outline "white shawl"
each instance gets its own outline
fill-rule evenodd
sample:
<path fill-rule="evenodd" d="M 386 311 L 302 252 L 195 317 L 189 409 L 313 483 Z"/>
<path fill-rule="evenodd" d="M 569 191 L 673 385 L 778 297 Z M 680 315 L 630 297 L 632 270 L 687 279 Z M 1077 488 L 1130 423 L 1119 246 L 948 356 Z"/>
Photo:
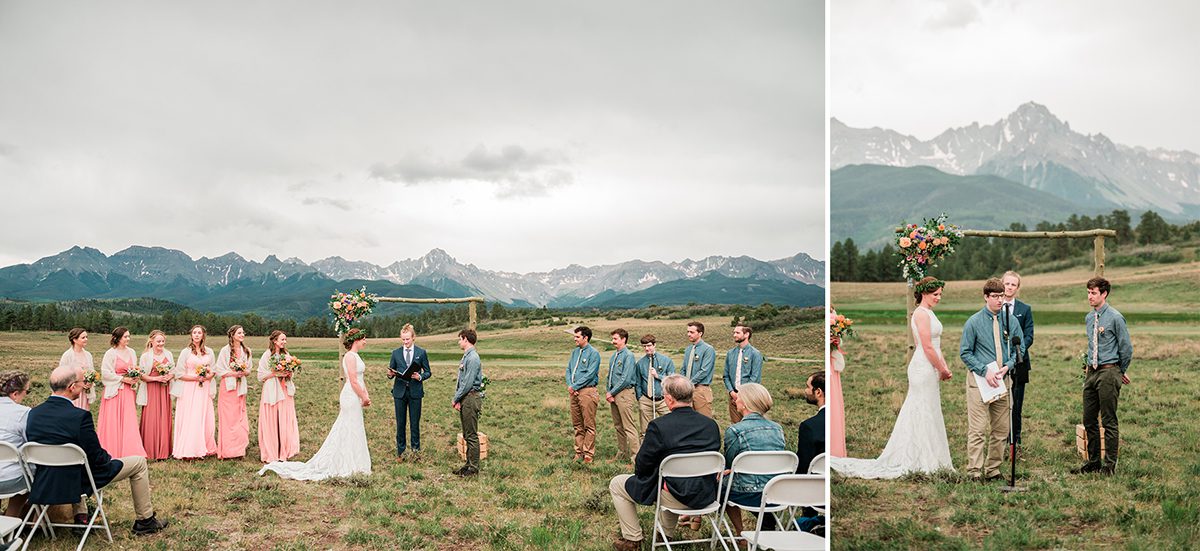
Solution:
<path fill-rule="evenodd" d="M 190 346 L 181 351 L 176 362 L 172 372 L 174 376 L 171 387 L 171 395 L 178 398 L 182 395 L 183 388 L 181 384 L 186 383 L 180 378 L 187 372 L 187 360 L 194 356 Z M 216 385 L 214 381 L 207 381 L 208 392 L 210 395 L 210 399 L 215 397 L 216 393 Z M 205 355 L 212 358 L 213 354 L 212 348 L 205 346 Z M 189 375 L 194 377 L 196 373 L 189 373 Z"/>
<path fill-rule="evenodd" d="M 73 347 L 67 349 L 60 358 L 59 367 L 74 365 L 75 360 L 75 356 Z M 90 352 L 85 349 L 81 350 L 86 358 L 86 364 L 85 370 L 94 370 L 95 366 L 93 357 Z M 96 399 L 94 385 L 88 392 L 88 400 L 94 402 Z"/>
<path fill-rule="evenodd" d="M 139 364 L 142 371 L 147 375 L 158 376 L 159 374 L 153 372 L 152 367 L 154 363 L 154 354 L 153 350 L 147 350 L 140 355 Z M 137 393 L 136 404 L 140 406 L 147 406 L 148 398 L 147 384 L 143 384 L 139 386 Z M 168 361 L 174 364 L 172 353 L 164 348 L 163 353 Z M 169 389 L 174 387 L 173 380 L 167 383 Z"/>
<path fill-rule="evenodd" d="M 101 378 L 104 388 L 103 399 L 110 399 L 116 396 L 121 386 L 123 377 L 115 372 L 115 362 L 118 358 L 119 353 L 116 348 L 110 348 L 103 357 L 100 370 Z M 131 366 L 137 365 L 137 355 L 132 349 L 127 347 L 126 350 L 129 356 L 126 360 Z"/>
<path fill-rule="evenodd" d="M 269 349 L 262 354 L 258 366 L 257 377 L 263 384 L 262 397 L 261 402 L 272 405 L 284 399 L 286 391 L 286 396 L 295 396 L 295 386 L 293 381 L 289 379 L 285 384 L 280 382 L 280 378 L 273 376 L 273 368 L 270 364 L 271 353 Z"/>
<path fill-rule="evenodd" d="M 238 396 L 245 396 L 248 390 L 247 377 L 223 377 L 227 374 L 234 372 L 230 367 L 231 359 L 231 349 L 229 345 L 224 345 L 218 354 L 215 366 L 215 370 L 216 378 L 222 380 L 226 390 L 231 391 L 236 389 Z M 244 360 L 248 366 L 251 360 L 250 349 L 245 347 L 246 355 Z"/>

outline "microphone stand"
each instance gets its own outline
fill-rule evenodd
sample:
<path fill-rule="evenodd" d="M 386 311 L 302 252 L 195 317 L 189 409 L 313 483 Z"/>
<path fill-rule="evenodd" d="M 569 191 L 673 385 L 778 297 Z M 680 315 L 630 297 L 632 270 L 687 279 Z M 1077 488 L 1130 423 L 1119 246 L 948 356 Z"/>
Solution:
<path fill-rule="evenodd" d="M 1000 488 L 1002 492 L 1018 492 L 1025 491 L 1029 488 L 1016 486 L 1015 482 L 1016 478 L 1016 463 L 1017 459 L 1016 450 L 1015 432 L 1014 427 L 1015 411 L 1012 406 L 1013 399 L 1012 388 L 1009 389 L 1010 412 L 1010 424 L 1008 437 L 1010 452 L 1010 463 L 1011 467 L 1009 485 Z M 1016 359 L 1014 363 L 1014 369 L 1022 360 L 1020 347 L 1021 343 L 1020 338 L 1014 335 L 1011 339 L 1010 345 L 1016 348 Z"/>

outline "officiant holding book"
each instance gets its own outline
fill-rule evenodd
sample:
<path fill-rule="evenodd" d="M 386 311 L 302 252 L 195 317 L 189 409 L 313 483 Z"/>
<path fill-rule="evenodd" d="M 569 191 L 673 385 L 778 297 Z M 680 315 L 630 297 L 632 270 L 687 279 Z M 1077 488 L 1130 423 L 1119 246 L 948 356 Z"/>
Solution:
<path fill-rule="evenodd" d="M 977 480 L 992 480 L 1002 478 L 1000 469 L 1010 426 L 1010 394 L 1006 393 L 993 399 L 985 399 L 985 395 L 994 396 L 1001 387 L 1011 388 L 1010 372 L 1016 363 L 1023 337 L 1021 327 L 1015 317 L 1002 309 L 1005 297 L 1003 283 L 998 277 L 986 280 L 983 289 L 985 307 L 971 316 L 964 325 L 959 355 L 970 372 L 966 378 L 966 391 L 968 422 L 967 441 L 968 462 L 966 475 Z"/>
<path fill-rule="evenodd" d="M 415 330 L 411 324 L 405 324 L 400 335 L 403 346 L 394 350 L 391 355 L 387 377 L 394 380 L 392 390 L 396 419 L 397 461 L 403 461 L 406 448 L 406 423 L 411 434 L 411 448 L 413 452 L 420 452 L 420 429 L 421 403 L 424 396 L 423 382 L 431 377 L 430 365 L 426 351 L 415 345 Z"/>

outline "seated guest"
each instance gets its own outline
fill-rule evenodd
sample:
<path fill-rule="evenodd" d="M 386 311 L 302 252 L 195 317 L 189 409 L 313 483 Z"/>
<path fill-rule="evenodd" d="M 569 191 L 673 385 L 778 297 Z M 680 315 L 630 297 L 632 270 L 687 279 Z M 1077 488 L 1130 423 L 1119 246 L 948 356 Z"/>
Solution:
<path fill-rule="evenodd" d="M 106 487 L 112 482 L 129 479 L 134 507 L 137 518 L 133 525 L 133 534 L 138 535 L 158 532 L 167 526 L 168 522 L 157 519 L 151 501 L 149 475 L 145 456 L 135 456 L 113 459 L 100 445 L 90 413 L 74 406 L 72 402 L 82 392 L 84 371 L 76 366 L 59 366 L 51 373 L 49 381 L 52 394 L 45 402 L 29 411 L 27 417 L 26 434 L 28 441 L 51 445 L 74 444 L 83 449 L 97 488 Z M 82 467 L 70 466 L 66 467 L 44 467 L 37 470 L 33 483 L 30 501 L 40 504 L 74 504 L 76 515 L 87 512 L 78 498 L 83 494 L 91 494 L 92 488 Z"/>
<path fill-rule="evenodd" d="M 30 408 L 21 404 L 29 390 L 30 378 L 22 372 L 13 370 L 0 373 L 0 441 L 9 443 L 18 448 L 26 442 L 25 430 L 26 418 Z M 26 490 L 20 462 L 0 465 L 0 494 L 7 494 Z M 9 498 L 4 515 L 12 517 L 22 517 L 27 495 L 23 493 Z"/>
<path fill-rule="evenodd" d="M 735 406 L 741 417 L 741 421 L 726 428 L 724 436 L 724 453 L 728 469 L 737 455 L 747 451 L 781 451 L 786 449 L 783 430 L 780 425 L 763 417 L 773 406 L 773 400 L 766 388 L 758 383 L 743 383 L 736 395 Z M 731 484 L 729 503 L 726 512 L 734 530 L 734 534 L 740 534 L 743 529 L 742 509 L 756 510 L 760 507 L 763 490 L 772 475 L 737 475 L 723 480 L 723 484 Z M 768 525 L 764 518 L 764 529 L 774 529 L 774 521 Z"/>
<path fill-rule="evenodd" d="M 636 510 L 636 504 L 654 505 L 658 496 L 658 475 L 660 464 L 666 457 L 675 454 L 720 450 L 720 431 L 715 421 L 692 409 L 693 384 L 685 377 L 675 374 L 664 378 L 662 386 L 669 413 L 655 419 L 648 424 L 644 438 L 635 459 L 633 475 L 617 475 L 611 480 L 609 488 L 619 520 L 622 536 L 612 544 L 615 550 L 623 551 L 640 549 L 643 537 Z M 662 496 L 662 504 L 676 508 L 699 508 L 711 504 L 717 497 L 717 482 L 715 477 L 695 477 L 691 478 L 669 478 L 664 481 L 667 493 Z M 661 519 L 669 534 L 676 526 L 677 516 L 663 510 Z"/>
<path fill-rule="evenodd" d="M 807 380 L 805 394 L 805 398 L 808 403 L 818 407 L 817 413 L 800 424 L 798 434 L 797 455 L 799 459 L 798 473 L 803 474 L 808 472 L 809 465 L 816 456 L 825 452 L 826 446 L 825 419 L 825 372 L 814 372 Z"/>

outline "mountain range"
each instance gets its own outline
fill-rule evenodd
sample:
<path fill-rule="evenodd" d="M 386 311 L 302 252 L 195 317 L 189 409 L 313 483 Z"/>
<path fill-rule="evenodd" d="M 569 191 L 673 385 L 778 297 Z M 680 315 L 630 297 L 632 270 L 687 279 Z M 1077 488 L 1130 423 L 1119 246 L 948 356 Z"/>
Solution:
<path fill-rule="evenodd" d="M 440 248 L 418 258 L 396 261 L 386 267 L 332 256 L 309 264 L 295 258 L 281 260 L 273 255 L 257 263 L 232 252 L 219 257 L 194 260 L 182 251 L 158 247 L 132 246 L 109 256 L 94 248 L 78 246 L 29 264 L 20 264 L 0 269 L 0 296 L 30 300 L 151 297 L 174 301 L 192 308 L 223 313 L 252 311 L 265 315 L 320 315 L 326 299 L 334 289 L 346 290 L 364 285 L 380 296 L 437 297 L 476 295 L 514 306 L 576 307 L 639 303 L 645 295 L 655 297 L 658 304 L 717 303 L 814 305 L 823 303 L 824 263 L 803 253 L 769 262 L 747 257 L 712 256 L 698 261 L 667 262 L 634 260 L 618 264 L 586 267 L 575 265 L 550 271 L 523 274 L 487 270 L 459 262 Z"/>
<path fill-rule="evenodd" d="M 833 118 L 830 127 L 830 163 L 833 170 L 852 165 L 870 164 L 897 167 L 929 166 L 951 175 L 996 176 L 1068 201 L 1075 207 L 1057 219 L 1082 210 L 1103 211 L 1114 209 L 1154 210 L 1167 217 L 1180 219 L 1200 216 L 1200 155 L 1190 152 L 1128 146 L 1115 143 L 1103 134 L 1086 135 L 1072 130 L 1069 124 L 1059 119 L 1045 106 L 1030 101 L 995 123 L 982 126 L 976 123 L 963 127 L 948 129 L 927 141 L 884 128 L 852 128 Z M 840 192 L 833 187 L 833 196 Z M 838 215 L 831 207 L 831 216 Z"/>

